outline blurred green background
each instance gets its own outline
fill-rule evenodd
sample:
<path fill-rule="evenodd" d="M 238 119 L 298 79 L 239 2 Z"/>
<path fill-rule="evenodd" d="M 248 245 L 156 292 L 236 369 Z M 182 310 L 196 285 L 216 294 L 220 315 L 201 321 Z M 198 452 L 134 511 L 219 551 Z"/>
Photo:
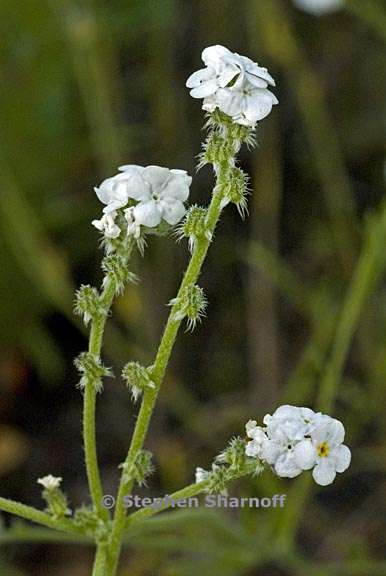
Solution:
<path fill-rule="evenodd" d="M 203 136 L 201 102 L 191 99 L 184 85 L 188 74 L 201 67 L 200 54 L 204 46 L 221 43 L 269 68 L 277 83 L 276 93 L 281 103 L 258 128 L 258 148 L 241 153 L 241 164 L 251 175 L 250 217 L 243 223 L 232 206 L 225 211 L 200 279 L 209 300 L 208 317 L 192 335 L 181 332 L 146 445 L 154 453 L 157 469 L 148 486 L 149 495 L 160 496 L 192 482 L 195 466 L 207 467 L 233 434 L 242 434 L 247 419 L 259 419 L 285 401 L 322 409 L 344 421 L 353 457 L 351 468 L 327 489 L 311 485 L 306 476 L 286 482 L 266 473 L 258 481 L 244 480 L 231 488 L 232 495 L 257 496 L 287 493 L 284 510 L 185 511 L 162 514 L 135 532 L 125 553 L 120 576 L 236 576 L 370 576 L 385 575 L 386 451 L 386 204 L 384 198 L 386 99 L 386 8 L 381 0 L 348 0 L 343 10 L 317 17 L 298 10 L 289 0 L 197 1 L 49 0 L 2 0 L 0 7 L 0 195 L 0 296 L 0 494 L 42 507 L 37 478 L 49 473 L 61 476 L 73 507 L 88 502 L 81 438 L 81 398 L 72 359 L 86 347 L 86 335 L 72 311 L 74 289 L 81 283 L 100 283 L 98 232 L 89 224 L 102 210 L 92 188 L 123 163 L 156 164 L 185 169 L 195 175 L 190 201 L 207 204 L 213 180 L 208 167 L 195 174 L 195 164 Z M 133 267 L 142 280 L 117 301 L 106 331 L 105 358 L 117 375 L 128 358 L 151 364 L 168 311 L 166 304 L 174 295 L 187 259 L 187 247 L 169 238 L 151 238 L 144 258 L 137 258 Z M 0 535 L 0 575 L 5 576 L 89 575 L 92 549 L 76 545 L 16 544 L 6 539 L 10 518 L 6 517 Z M 108 381 L 98 401 L 98 441 L 105 493 L 115 493 L 119 464 L 124 458 L 137 412 L 120 378 Z"/>

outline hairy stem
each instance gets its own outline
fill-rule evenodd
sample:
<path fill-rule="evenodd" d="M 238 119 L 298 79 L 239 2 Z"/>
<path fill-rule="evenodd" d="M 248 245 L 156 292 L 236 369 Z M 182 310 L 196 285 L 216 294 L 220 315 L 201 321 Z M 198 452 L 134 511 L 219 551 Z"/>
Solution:
<path fill-rule="evenodd" d="M 97 457 L 95 416 L 96 408 L 96 397 L 97 393 L 96 388 L 90 381 L 85 385 L 84 396 L 83 425 L 83 432 L 85 455 L 86 468 L 90 492 L 95 508 L 101 517 L 106 519 L 108 515 L 107 509 L 103 508 L 101 503 L 103 495 L 103 491 L 100 476 Z M 104 329 L 107 315 L 104 315 L 95 320 L 92 324 L 90 333 L 89 346 L 89 352 L 98 357 L 100 356 Z M 112 280 L 108 280 L 104 289 L 102 296 L 103 301 L 106 305 L 108 310 L 111 306 L 114 295 L 114 284 Z"/>
<path fill-rule="evenodd" d="M 71 520 L 64 518 L 56 518 L 46 513 L 21 503 L 0 497 L 0 510 L 20 517 L 56 530 L 61 531 L 82 534 L 82 529 L 76 525 Z"/>
<path fill-rule="evenodd" d="M 85 387 L 84 394 L 83 427 L 83 431 L 85 458 L 88 481 L 91 496 L 95 508 L 102 519 L 107 520 L 109 516 L 107 509 L 103 507 L 102 503 L 103 491 L 99 470 L 97 455 L 96 440 L 96 427 L 95 420 L 97 387 L 92 382 L 88 382 Z M 104 331 L 106 320 L 116 292 L 116 285 L 115 280 L 111 277 L 107 277 L 101 297 L 101 303 L 104 313 L 100 315 L 92 321 L 88 349 L 89 353 L 100 359 Z M 127 264 L 133 246 L 130 244 L 127 249 L 125 260 Z"/>
<path fill-rule="evenodd" d="M 143 445 L 160 388 L 162 384 L 166 370 L 182 319 L 176 318 L 179 307 L 179 300 L 182 296 L 186 288 L 196 283 L 199 276 L 215 229 L 223 208 L 223 202 L 226 192 L 227 176 L 229 171 L 234 164 L 234 156 L 240 147 L 238 143 L 235 147 L 235 142 L 232 138 L 232 134 L 228 131 L 227 135 L 233 146 L 228 157 L 218 165 L 214 166 L 216 174 L 216 184 L 206 218 L 206 230 L 208 234 L 197 239 L 193 252 L 165 327 L 151 373 L 152 380 L 155 385 L 155 389 L 147 390 L 144 395 L 125 464 L 125 469 L 129 470 L 135 463 L 137 456 Z M 122 543 L 122 535 L 125 527 L 126 513 L 124 502 L 125 495 L 129 494 L 133 486 L 133 480 L 128 480 L 122 475 L 117 497 L 115 513 L 110 544 L 108 571 L 108 576 L 114 576 L 116 572 Z"/>
<path fill-rule="evenodd" d="M 172 307 L 161 341 L 152 372 L 152 379 L 156 386 L 154 390 L 145 391 L 126 461 L 128 469 L 133 464 L 143 444 L 159 391 L 179 328 L 182 320 L 177 320 L 173 317 L 177 311 L 178 303 Z M 121 546 L 122 533 L 125 526 L 126 510 L 124 504 L 124 496 L 129 493 L 132 488 L 133 482 L 127 483 L 122 479 L 119 487 L 110 550 L 111 570 L 108 574 L 115 574 L 117 564 Z M 197 242 L 177 296 L 181 295 L 186 287 L 194 284 L 199 276 L 211 240 L 202 238 Z M 213 232 L 221 213 L 221 207 L 222 193 L 220 188 L 214 195 L 208 213 L 208 230 Z"/>
<path fill-rule="evenodd" d="M 92 576 L 105 576 L 106 572 L 107 545 L 105 542 L 98 544 L 94 561 Z"/>

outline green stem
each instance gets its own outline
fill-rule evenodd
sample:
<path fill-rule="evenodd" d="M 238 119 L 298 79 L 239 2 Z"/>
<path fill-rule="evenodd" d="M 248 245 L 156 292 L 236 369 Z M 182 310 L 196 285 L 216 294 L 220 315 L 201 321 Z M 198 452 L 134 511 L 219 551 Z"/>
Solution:
<path fill-rule="evenodd" d="M 85 545 L 93 545 L 93 539 L 85 534 L 53 531 L 51 528 L 32 527 L 23 523 L 18 523 L 0 532 L 0 546 L 3 545 L 17 543 L 33 543 L 56 544 Z"/>
<path fill-rule="evenodd" d="M 55 518 L 46 513 L 21 503 L 0 497 L 0 510 L 23 518 L 59 531 L 82 534 L 82 529 L 74 524 L 70 519 L 63 518 L 61 519 Z"/>
<path fill-rule="evenodd" d="M 162 505 L 158 506 L 143 508 L 133 513 L 126 519 L 125 526 L 126 529 L 130 529 L 136 524 L 147 518 L 151 517 L 171 507 L 175 502 L 195 496 L 205 492 L 210 484 L 210 480 L 208 479 L 197 483 L 193 483 L 185 487 L 174 492 L 163 499 L 162 500 Z M 234 472 L 229 482 L 239 479 L 254 472 L 254 467 L 252 466 Z"/>
<path fill-rule="evenodd" d="M 96 429 L 95 425 L 96 399 L 97 392 L 94 384 L 90 382 L 86 384 L 84 395 L 83 430 L 86 467 L 90 492 L 95 508 L 101 517 L 106 519 L 108 515 L 107 509 L 104 508 L 101 503 L 103 495 L 103 491 L 99 471 L 96 446 Z M 91 329 L 89 343 L 89 352 L 98 357 L 100 356 L 103 335 L 107 314 L 93 321 Z M 114 295 L 114 284 L 110 279 L 106 285 L 102 297 L 103 302 L 110 308 Z"/>
<path fill-rule="evenodd" d="M 137 456 L 143 445 L 157 398 L 177 335 L 182 319 L 178 319 L 179 302 L 187 287 L 195 284 L 198 278 L 223 207 L 222 202 L 226 192 L 227 175 L 234 163 L 234 158 L 239 148 L 231 129 L 226 129 L 226 135 L 229 139 L 229 155 L 219 164 L 214 166 L 216 174 L 216 184 L 206 218 L 206 227 L 207 235 L 197 239 L 190 261 L 182 281 L 174 304 L 171 309 L 151 372 L 152 380 L 155 385 L 155 389 L 147 390 L 144 395 L 129 449 L 125 462 L 125 469 L 129 470 L 134 464 Z M 118 492 L 110 544 L 108 567 L 108 575 L 114 576 L 116 572 L 122 543 L 122 534 L 125 528 L 126 510 L 123 498 L 132 490 L 134 480 L 128 480 L 122 475 Z"/>
<path fill-rule="evenodd" d="M 105 542 L 98 544 L 94 561 L 92 576 L 105 576 L 106 572 L 107 545 Z"/>
<path fill-rule="evenodd" d="M 107 520 L 109 516 L 108 510 L 102 505 L 103 491 L 99 470 L 97 455 L 96 440 L 96 424 L 95 426 L 96 400 L 97 390 L 92 382 L 88 382 L 85 387 L 84 394 L 83 425 L 83 434 L 86 466 L 89 488 L 93 503 L 95 508 L 102 519 Z M 108 314 L 112 304 L 116 291 L 114 278 L 108 277 L 101 296 L 101 304 L 105 312 L 92 321 L 88 348 L 88 352 L 99 359 L 101 352 L 104 330 Z M 125 258 L 127 263 L 133 246 L 129 244 Z"/>
<path fill-rule="evenodd" d="M 137 523 L 145 519 L 153 516 L 171 507 L 172 503 L 198 495 L 205 491 L 209 484 L 208 479 L 201 482 L 191 484 L 179 490 L 172 493 L 162 500 L 162 505 L 158 506 L 143 508 L 135 512 L 128 517 L 125 522 L 125 529 L 130 528 Z"/>
<path fill-rule="evenodd" d="M 157 398 L 176 337 L 182 320 L 175 320 L 175 314 L 178 310 L 178 298 L 182 295 L 185 288 L 195 283 L 199 275 L 211 241 L 202 236 L 197 242 L 176 298 L 177 302 L 172 307 L 160 344 L 152 371 L 152 379 L 156 386 L 155 390 L 148 390 L 144 394 L 137 421 L 126 461 L 128 470 L 135 461 L 137 455 L 142 447 Z M 124 498 L 132 489 L 133 481 L 126 483 L 122 477 L 117 497 L 115 514 L 112 532 L 110 550 L 110 570 L 107 574 L 115 575 L 121 547 L 122 533 L 125 527 L 126 511 L 124 504 Z M 207 214 L 207 230 L 213 234 L 222 210 L 221 203 L 223 196 L 223 190 L 219 187 L 214 194 Z"/>
<path fill-rule="evenodd" d="M 101 517 L 106 519 L 108 515 L 107 509 L 102 506 L 103 491 L 99 471 L 96 446 L 96 429 L 95 425 L 96 399 L 97 392 L 95 387 L 92 382 L 86 384 L 84 392 L 83 431 L 86 468 L 90 492 L 95 508 Z M 108 315 L 104 315 L 93 321 L 90 332 L 89 347 L 89 352 L 99 358 L 101 350 L 104 328 L 107 316 Z M 102 295 L 102 301 L 106 305 L 106 309 L 110 309 L 114 295 L 114 282 L 109 278 Z"/>

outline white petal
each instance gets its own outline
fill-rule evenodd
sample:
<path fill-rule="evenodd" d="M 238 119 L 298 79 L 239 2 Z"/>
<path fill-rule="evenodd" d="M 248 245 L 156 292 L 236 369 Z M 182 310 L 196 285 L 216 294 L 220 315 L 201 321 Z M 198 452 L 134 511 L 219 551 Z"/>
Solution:
<path fill-rule="evenodd" d="M 159 207 L 160 207 L 163 219 L 170 225 L 175 225 L 182 219 L 186 212 L 184 205 L 181 201 L 177 200 L 167 201 L 169 200 L 161 200 L 159 203 Z"/>
<path fill-rule="evenodd" d="M 251 76 L 259 77 L 270 85 L 275 86 L 275 82 L 271 75 L 270 75 L 265 67 L 261 67 L 250 59 L 244 56 L 240 56 L 248 76 L 248 80 L 252 82 Z"/>
<path fill-rule="evenodd" d="M 345 436 L 345 430 L 343 424 L 339 420 L 333 419 L 332 420 L 329 430 L 328 438 L 328 442 L 331 448 L 338 446 L 343 443 Z"/>
<path fill-rule="evenodd" d="M 186 175 L 182 176 L 174 173 L 175 174 L 171 173 L 167 181 L 161 191 L 161 199 L 174 199 L 182 201 L 186 201 L 189 195 L 189 188 L 192 178 Z"/>
<path fill-rule="evenodd" d="M 351 461 L 351 452 L 348 447 L 344 445 L 339 445 L 331 454 L 331 458 L 334 460 L 335 464 L 336 471 L 340 473 L 344 472 L 349 466 Z"/>
<path fill-rule="evenodd" d="M 248 120 L 252 122 L 256 122 L 262 119 L 268 115 L 271 111 L 273 104 L 272 94 L 267 90 L 260 89 L 256 89 L 251 92 L 251 94 L 246 96 L 245 107 L 243 111 L 245 116 Z"/>
<path fill-rule="evenodd" d="M 221 45 L 214 45 L 204 49 L 202 53 L 202 59 L 205 64 L 208 65 L 215 63 L 224 58 L 233 58 L 233 53 L 225 47 Z"/>
<path fill-rule="evenodd" d="M 123 165 L 118 168 L 120 171 L 127 172 L 136 172 L 141 174 L 143 172 L 144 168 L 144 167 L 137 165 Z"/>
<path fill-rule="evenodd" d="M 224 88 L 234 79 L 236 75 L 240 74 L 240 70 L 238 67 L 234 66 L 226 66 L 223 71 L 219 74 L 217 79 L 219 87 Z"/>
<path fill-rule="evenodd" d="M 262 456 L 265 461 L 270 464 L 274 464 L 282 452 L 281 446 L 276 442 L 272 440 L 267 439 L 267 440 L 262 447 Z"/>
<path fill-rule="evenodd" d="M 211 79 L 215 76 L 215 71 L 209 68 L 205 68 L 199 70 L 195 72 L 187 79 L 186 84 L 187 88 L 194 88 L 198 87 L 202 83 L 207 81 Z"/>
<path fill-rule="evenodd" d="M 178 175 L 188 177 L 191 181 L 191 177 L 188 174 L 186 170 L 180 169 L 170 169 L 170 173 Z"/>
<path fill-rule="evenodd" d="M 308 470 L 312 468 L 316 463 L 317 453 L 310 439 L 305 439 L 294 446 L 293 452 L 295 461 L 299 467 L 303 470 Z"/>
<path fill-rule="evenodd" d="M 206 98 L 205 98 L 203 102 L 202 109 L 206 111 L 211 113 L 216 109 L 218 105 L 215 96 L 210 96 Z"/>
<path fill-rule="evenodd" d="M 265 89 L 268 87 L 268 83 L 266 81 L 259 77 L 253 74 L 248 74 L 247 77 L 248 81 L 253 87 L 258 88 Z"/>
<path fill-rule="evenodd" d="M 161 219 L 161 213 L 155 201 L 149 201 L 147 202 L 141 202 L 135 206 L 133 211 L 135 219 L 137 223 L 149 227 L 155 227 L 160 223 Z"/>
<path fill-rule="evenodd" d="M 111 197 L 113 188 L 114 181 L 114 177 L 111 177 L 104 180 L 99 187 L 95 187 L 94 189 L 96 193 L 98 198 L 102 203 L 107 204 L 111 201 Z"/>
<path fill-rule="evenodd" d="M 247 436 L 251 438 L 255 437 L 253 435 L 254 431 L 257 427 L 257 422 L 254 420 L 250 420 L 246 423 L 245 427 Z"/>
<path fill-rule="evenodd" d="M 274 467 L 275 471 L 278 476 L 283 477 L 293 478 L 299 475 L 303 471 L 297 464 L 294 458 L 292 453 L 289 451 L 279 456 L 275 463 Z"/>
<path fill-rule="evenodd" d="M 215 94 L 218 88 L 218 83 L 216 79 L 211 80 L 207 81 L 192 89 L 191 88 L 190 95 L 194 98 L 204 98 L 211 95 Z"/>
<path fill-rule="evenodd" d="M 314 419 L 316 415 L 314 411 L 311 409 L 307 407 L 299 407 L 300 413 L 303 419 L 308 420 L 310 421 Z"/>
<path fill-rule="evenodd" d="M 98 220 L 96 219 L 91 222 L 91 223 L 94 227 L 100 231 L 102 231 L 104 230 L 104 226 L 102 220 Z"/>
<path fill-rule="evenodd" d="M 127 191 L 128 197 L 134 199 L 138 201 L 149 201 L 151 198 L 151 189 L 149 185 L 143 178 L 141 173 L 137 171 L 128 171 L 123 174 L 128 174 L 128 178 L 126 181 Z"/>
<path fill-rule="evenodd" d="M 312 474 L 314 479 L 317 484 L 324 486 L 331 484 L 334 481 L 336 474 L 335 468 L 333 462 L 332 463 L 328 457 L 320 460 L 317 464 L 313 470 Z"/>
<path fill-rule="evenodd" d="M 122 207 L 122 202 L 120 201 L 114 200 L 103 209 L 103 213 L 106 214 L 112 215 L 118 209 Z"/>
<path fill-rule="evenodd" d="M 299 407 L 291 405 L 283 405 L 276 409 L 272 416 L 274 418 L 278 417 L 283 418 L 293 418 L 298 417 L 300 411 Z"/>
<path fill-rule="evenodd" d="M 255 457 L 259 456 L 260 451 L 261 447 L 259 444 L 253 441 L 249 441 L 251 442 L 248 442 L 246 447 L 245 450 L 246 455 L 251 457 Z"/>
<path fill-rule="evenodd" d="M 226 89 L 219 89 L 216 95 L 217 102 L 220 109 L 226 114 L 230 116 L 236 116 L 244 111 L 245 107 L 245 97 L 241 92 L 237 91 L 233 91 L 225 88 Z"/>
<path fill-rule="evenodd" d="M 151 165 L 146 167 L 143 173 L 143 178 L 146 182 L 150 184 L 154 192 L 159 190 L 165 183 L 168 179 L 170 175 L 170 170 L 167 168 L 154 165 Z"/>

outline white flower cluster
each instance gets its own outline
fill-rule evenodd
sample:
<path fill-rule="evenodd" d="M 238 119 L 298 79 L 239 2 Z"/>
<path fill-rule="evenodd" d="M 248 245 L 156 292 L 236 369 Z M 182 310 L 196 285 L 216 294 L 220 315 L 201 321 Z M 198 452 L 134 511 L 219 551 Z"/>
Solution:
<path fill-rule="evenodd" d="M 162 219 L 171 225 L 177 224 L 185 214 L 184 202 L 187 200 L 192 179 L 184 170 L 172 169 L 156 166 L 147 166 L 127 165 L 119 168 L 120 173 L 103 181 L 95 191 L 100 201 L 105 205 L 101 220 L 95 220 L 91 223 L 108 238 L 117 238 L 121 232 L 121 228 L 116 222 L 119 210 L 123 209 L 123 213 L 127 226 L 127 234 L 139 238 L 141 225 L 151 228 L 158 226 Z"/>
<path fill-rule="evenodd" d="M 192 97 L 204 99 L 202 108 L 211 113 L 217 108 L 232 118 L 235 123 L 247 126 L 254 127 L 257 122 L 269 114 L 274 104 L 279 104 L 276 96 L 268 89 L 269 85 L 274 86 L 275 82 L 265 67 L 261 67 L 247 57 L 234 53 L 219 44 L 204 49 L 202 53 L 202 59 L 207 67 L 192 74 L 188 79 L 186 83 Z"/>
<path fill-rule="evenodd" d="M 277 409 L 273 415 L 266 415 L 263 421 L 265 427 L 258 427 L 256 421 L 249 421 L 246 425 L 247 436 L 251 439 L 246 446 L 246 455 L 252 457 L 256 457 L 270 465 L 278 476 L 292 478 L 298 476 L 302 471 L 312 469 L 315 482 L 321 485 L 327 485 L 333 482 L 337 472 L 344 472 L 350 464 L 351 458 L 351 453 L 348 447 L 343 444 L 345 433 L 344 427 L 341 422 L 322 413 L 315 413 L 312 409 L 287 405 L 283 405 Z"/>
<path fill-rule="evenodd" d="M 344 6 L 344 0 L 294 0 L 295 5 L 300 9 L 305 11 L 314 15 L 320 15 L 336 11 Z"/>

